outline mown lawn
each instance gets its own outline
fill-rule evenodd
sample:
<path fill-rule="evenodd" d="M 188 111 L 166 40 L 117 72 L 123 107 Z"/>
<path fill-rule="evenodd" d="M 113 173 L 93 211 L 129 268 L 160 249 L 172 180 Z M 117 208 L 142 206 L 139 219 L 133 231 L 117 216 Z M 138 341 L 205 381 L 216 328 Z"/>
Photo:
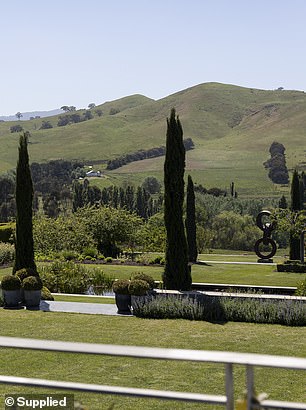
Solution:
<path fill-rule="evenodd" d="M 296 273 L 284 273 L 276 271 L 276 266 L 267 266 L 262 264 L 254 265 L 230 264 L 210 263 L 206 265 L 192 265 L 192 278 L 193 282 L 212 283 L 235 284 L 242 284 L 268 286 L 297 286 L 297 283 L 303 279 L 305 275 Z M 117 279 L 122 278 L 130 278 L 133 273 L 139 272 L 143 272 L 150 275 L 156 280 L 161 280 L 163 271 L 163 266 L 132 266 L 105 264 L 101 266 L 105 274 Z M 87 265 L 89 269 L 96 265 Z"/>
<path fill-rule="evenodd" d="M 224 323 L 195 322 L 184 320 L 151 320 L 132 317 L 113 317 L 97 315 L 70 314 L 49 312 L 13 311 L 1 310 L 1 336 L 7 336 L 83 342 L 206 350 L 234 351 L 306 357 L 306 328 L 298 328 L 275 325 L 262 325 L 230 322 Z M 11 375 L 123 386 L 220 394 L 224 393 L 223 365 L 208 365 L 195 363 L 164 361 L 151 361 L 143 359 L 119 358 L 91 356 L 46 352 L 40 352 L 1 348 L 1 373 Z M 305 375 L 300 371 L 271 370 L 259 367 L 255 373 L 257 392 L 267 392 L 271 399 L 305 401 Z M 75 398 L 83 403 L 90 410 L 118 409 L 131 410 L 156 409 L 202 409 L 203 405 L 161 401 L 75 393 Z M 242 395 L 244 388 L 244 366 L 237 366 L 235 370 L 235 396 Z M 46 389 L 17 387 L 2 385 L 1 394 L 33 392 L 48 393 Z"/>
<path fill-rule="evenodd" d="M 250 265 L 244 264 L 222 264 L 212 261 L 205 265 L 192 265 L 192 278 L 193 282 L 208 283 L 237 284 L 242 284 L 264 286 L 291 286 L 295 287 L 301 281 L 305 278 L 305 274 L 277 272 L 276 266 L 267 266 L 263 264 L 254 264 Z M 101 265 L 89 264 L 85 266 L 89 269 L 98 267 L 102 269 L 105 274 L 115 279 L 128 278 L 135 273 L 142 272 L 152 276 L 156 280 L 161 280 L 163 271 L 163 266 L 146 266 L 140 265 L 132 266 L 121 264 L 103 264 Z M 12 268 L 0 269 L 0 278 L 5 274 L 12 274 Z"/>

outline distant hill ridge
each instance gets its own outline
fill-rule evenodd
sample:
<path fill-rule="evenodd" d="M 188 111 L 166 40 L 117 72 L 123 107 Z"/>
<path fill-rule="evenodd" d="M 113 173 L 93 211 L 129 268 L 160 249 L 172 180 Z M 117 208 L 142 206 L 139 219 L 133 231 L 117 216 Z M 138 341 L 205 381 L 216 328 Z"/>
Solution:
<path fill-rule="evenodd" d="M 30 120 L 30 118 L 40 117 L 43 118 L 52 116 L 57 115 L 62 113 L 64 112 L 60 109 L 53 109 L 55 110 L 45 111 L 39 111 L 27 112 L 21 113 L 22 115 L 22 120 Z M 11 115 L 7 116 L 0 116 L 0 121 L 15 121 L 16 119 L 16 115 Z"/>
<path fill-rule="evenodd" d="M 296 166 L 306 167 L 306 95 L 303 91 L 287 90 L 263 90 L 218 83 L 203 83 L 178 92 L 161 99 L 156 100 L 137 94 L 104 103 L 92 109 L 93 119 L 58 127 L 59 116 L 65 116 L 63 112 L 47 118 L 53 128 L 40 130 L 43 119 L 37 119 L 26 121 L 14 119 L 11 123 L 4 122 L 0 123 L 0 173 L 16 166 L 19 134 L 10 132 L 10 125 L 19 124 L 31 134 L 29 149 L 31 162 L 43 162 L 53 159 L 75 159 L 91 163 L 105 162 L 141 150 L 147 150 L 165 145 L 166 127 L 166 119 L 174 106 L 181 121 L 185 137 L 193 138 L 195 149 L 187 152 L 186 170 L 197 177 L 194 181 L 207 187 L 216 186 L 224 189 L 234 180 L 240 195 L 243 188 L 250 196 L 253 191 L 262 192 L 267 189 L 278 195 L 263 166 L 269 157 L 269 148 L 275 140 L 286 147 L 286 161 L 289 172 Z M 132 178 L 140 174 L 162 176 L 162 157 L 129 163 L 120 169 L 120 175 L 124 173 Z M 86 110 L 75 111 L 82 117 Z M 110 176 L 119 170 L 110 171 Z"/>

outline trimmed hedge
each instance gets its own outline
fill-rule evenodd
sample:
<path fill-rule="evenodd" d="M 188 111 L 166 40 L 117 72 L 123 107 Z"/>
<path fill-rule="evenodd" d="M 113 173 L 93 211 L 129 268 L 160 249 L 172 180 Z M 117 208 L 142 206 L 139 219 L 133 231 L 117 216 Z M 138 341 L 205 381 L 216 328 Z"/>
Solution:
<path fill-rule="evenodd" d="M 267 300 L 251 298 L 240 299 L 231 297 L 211 297 L 193 298 L 185 296 L 169 295 L 159 295 L 146 301 L 146 303 L 141 302 L 135 305 L 133 312 L 135 316 L 144 318 L 165 319 L 175 319 L 179 318 L 193 320 L 201 320 L 215 322 L 222 322 L 229 321 L 278 324 L 290 326 L 306 326 L 306 303 L 302 301 L 286 299 L 280 300 Z"/>
<path fill-rule="evenodd" d="M 277 267 L 277 271 L 280 272 L 287 272 L 302 273 L 306 273 L 306 263 L 302 263 L 298 261 L 289 261 L 282 264 L 278 264 Z"/>

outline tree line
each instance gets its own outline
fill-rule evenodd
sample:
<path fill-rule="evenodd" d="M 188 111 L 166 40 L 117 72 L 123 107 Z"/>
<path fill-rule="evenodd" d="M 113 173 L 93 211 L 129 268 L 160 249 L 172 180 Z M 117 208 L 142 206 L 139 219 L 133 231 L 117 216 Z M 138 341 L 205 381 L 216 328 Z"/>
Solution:
<path fill-rule="evenodd" d="M 136 188 L 133 186 L 127 186 L 126 188 L 114 186 L 106 187 L 101 190 L 98 187 L 90 185 L 88 180 L 86 178 L 82 184 L 75 180 L 73 187 L 73 213 L 85 206 L 106 206 L 118 209 L 124 209 L 132 213 L 135 213 L 142 218 L 146 220 L 161 210 L 163 201 L 163 197 L 160 193 L 152 194 L 146 186 L 145 181 L 143 185 Z"/>
<path fill-rule="evenodd" d="M 114 159 L 108 161 L 106 170 L 112 170 L 117 169 L 129 163 L 137 161 L 151 158 L 155 158 L 160 156 L 164 156 L 166 152 L 166 146 L 159 146 L 161 147 L 156 147 L 145 150 L 139 150 L 133 153 L 127 154 Z M 191 138 L 183 139 L 183 143 L 186 150 L 190 150 L 194 148 L 194 144 Z"/>

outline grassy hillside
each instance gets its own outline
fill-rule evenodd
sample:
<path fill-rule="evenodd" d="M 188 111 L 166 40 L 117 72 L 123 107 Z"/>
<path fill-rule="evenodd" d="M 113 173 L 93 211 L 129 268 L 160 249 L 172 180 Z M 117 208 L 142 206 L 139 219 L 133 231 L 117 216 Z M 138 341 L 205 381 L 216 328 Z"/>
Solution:
<path fill-rule="evenodd" d="M 287 168 L 292 168 L 299 164 L 306 164 L 305 154 L 306 150 L 306 93 L 298 91 L 266 91 L 216 83 L 205 83 L 179 92 L 162 99 L 155 101 L 140 95 L 136 95 L 109 102 L 97 107 L 103 111 L 103 115 L 88 121 L 56 128 L 58 117 L 47 118 L 55 127 L 47 130 L 39 130 L 43 119 L 0 123 L 0 173 L 15 167 L 19 134 L 12 134 L 9 130 L 10 126 L 18 123 L 31 132 L 30 153 L 31 161 L 44 161 L 57 158 L 78 159 L 93 161 L 105 160 L 141 149 L 146 149 L 165 144 L 166 120 L 172 107 L 176 108 L 182 122 L 185 138 L 191 137 L 195 143 L 196 149 L 187 153 L 187 171 L 193 175 L 195 181 L 208 187 L 215 186 L 227 188 L 231 181 L 235 182 L 239 194 L 243 196 L 258 196 L 262 191 L 264 195 L 279 197 L 283 192 L 288 193 L 288 188 L 274 185 L 268 178 L 262 163 L 269 158 L 269 147 L 275 139 L 286 147 Z M 108 179 L 99 183 L 106 184 L 113 182 L 120 183 L 124 180 L 141 180 L 148 175 L 155 175 L 162 179 L 163 157 L 133 163 L 114 171 L 108 172 Z M 109 115 L 111 108 L 121 111 L 114 115 Z"/>

